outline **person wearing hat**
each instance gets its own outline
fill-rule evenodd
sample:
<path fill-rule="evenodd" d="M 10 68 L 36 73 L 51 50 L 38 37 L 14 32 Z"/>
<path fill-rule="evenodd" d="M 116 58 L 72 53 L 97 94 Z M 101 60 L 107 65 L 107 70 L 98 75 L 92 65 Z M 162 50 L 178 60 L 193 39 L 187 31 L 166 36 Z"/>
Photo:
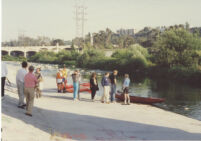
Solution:
<path fill-rule="evenodd" d="M 61 67 L 57 73 L 56 80 L 58 90 L 59 94 L 62 90 L 62 87 L 63 75 Z"/>
<path fill-rule="evenodd" d="M 32 110 L 34 102 L 35 92 L 35 87 L 38 82 L 36 76 L 33 74 L 34 68 L 35 67 L 31 66 L 29 68 L 29 72 L 25 75 L 24 80 L 24 88 L 25 86 L 24 92 L 26 99 L 26 113 L 24 113 L 28 116 L 32 116 Z"/>
<path fill-rule="evenodd" d="M 37 68 L 35 73 L 34 74 L 36 77 L 38 81 L 38 83 L 37 83 L 35 88 L 36 92 L 36 97 L 38 98 L 42 96 L 41 89 L 40 87 L 41 83 L 43 80 L 41 73 L 40 74 L 41 68 Z"/>

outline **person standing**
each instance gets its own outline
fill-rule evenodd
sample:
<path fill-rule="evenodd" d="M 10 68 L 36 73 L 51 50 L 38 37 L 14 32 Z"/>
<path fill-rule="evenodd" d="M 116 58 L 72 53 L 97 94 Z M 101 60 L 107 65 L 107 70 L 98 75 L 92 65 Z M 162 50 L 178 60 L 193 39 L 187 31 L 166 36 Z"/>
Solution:
<path fill-rule="evenodd" d="M 3 60 L 1 63 L 1 92 L 2 100 L 4 98 L 4 94 L 5 90 L 4 91 L 6 77 L 8 73 L 7 67 L 5 62 Z"/>
<path fill-rule="evenodd" d="M 129 89 L 130 82 L 129 75 L 127 74 L 125 74 L 125 78 L 123 84 L 123 88 L 124 100 L 124 104 L 126 104 L 126 101 L 129 106 L 130 104 L 130 100 L 129 91 L 128 93 Z"/>
<path fill-rule="evenodd" d="M 58 69 L 60 70 L 57 72 L 56 80 L 58 91 L 59 94 L 62 90 L 62 80 L 63 78 L 62 73 L 62 69 Z"/>
<path fill-rule="evenodd" d="M 24 103 L 24 78 L 27 73 L 27 67 L 28 65 L 26 61 L 23 61 L 21 65 L 22 65 L 22 68 L 17 71 L 16 80 L 17 87 L 19 99 L 18 105 L 18 109 L 19 108 L 25 109 L 23 108 L 27 105 Z"/>
<path fill-rule="evenodd" d="M 37 80 L 36 76 L 33 74 L 34 68 L 35 67 L 31 66 L 29 68 L 29 72 L 25 75 L 24 80 L 24 84 L 25 88 L 24 93 L 26 97 L 26 113 L 24 113 L 28 116 L 32 116 L 32 110 L 34 102 L 35 92 L 35 87 L 38 81 Z"/>
<path fill-rule="evenodd" d="M 109 83 L 109 73 L 107 73 L 109 72 L 105 73 L 104 77 L 102 79 L 101 83 L 104 89 L 104 93 L 102 97 L 102 102 L 103 104 L 105 100 L 108 105 L 110 103 L 109 100 L 110 84 Z"/>
<path fill-rule="evenodd" d="M 43 80 L 42 76 L 40 71 L 42 70 L 39 68 L 37 68 L 35 74 L 34 75 L 36 76 L 38 83 L 37 83 L 35 88 L 36 94 L 37 99 L 38 98 L 42 96 L 41 87 L 41 83 Z"/>
<path fill-rule="evenodd" d="M 80 88 L 81 78 L 81 74 L 79 70 L 77 70 L 78 76 L 78 81 L 79 79 L 78 84 L 78 100 L 80 100 Z"/>
<path fill-rule="evenodd" d="M 99 90 L 98 83 L 95 71 L 94 73 L 92 73 L 90 80 L 90 84 L 91 94 L 91 98 L 93 102 L 94 100 L 94 98 L 96 94 L 96 91 Z"/>
<path fill-rule="evenodd" d="M 114 70 L 112 74 L 111 73 L 109 77 L 110 79 L 111 85 L 110 98 L 111 102 L 115 102 L 115 98 L 114 97 L 116 93 L 117 76 L 118 72 L 117 70 Z"/>
<path fill-rule="evenodd" d="M 78 87 L 79 84 L 79 79 L 78 72 L 76 69 L 72 75 L 73 83 L 74 92 L 73 93 L 73 99 L 75 102 L 77 97 L 79 86 Z"/>
<path fill-rule="evenodd" d="M 67 79 L 67 70 L 65 65 L 64 64 L 62 72 L 63 78 L 62 82 L 63 84 L 63 93 L 67 92 L 66 91 Z"/>

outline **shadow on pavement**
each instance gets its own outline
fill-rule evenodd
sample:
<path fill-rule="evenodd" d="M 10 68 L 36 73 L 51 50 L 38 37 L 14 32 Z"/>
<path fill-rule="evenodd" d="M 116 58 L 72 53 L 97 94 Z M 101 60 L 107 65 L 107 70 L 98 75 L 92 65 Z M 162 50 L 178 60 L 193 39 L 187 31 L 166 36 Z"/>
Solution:
<path fill-rule="evenodd" d="M 201 134 L 195 133 L 190 133 L 182 130 L 160 126 L 156 126 L 152 125 L 126 121 L 113 119 L 109 118 L 105 118 L 87 115 L 87 108 L 86 111 L 86 115 L 82 115 L 65 112 L 62 112 L 35 107 L 34 106 L 33 113 L 33 117 L 28 117 L 24 114 L 25 110 L 17 108 L 16 104 L 18 100 L 9 96 L 6 96 L 2 103 L 2 113 L 6 115 L 10 116 L 22 121 L 48 133 L 53 134 L 67 138 L 82 140 L 134 140 L 138 139 L 143 140 L 193 140 L 197 139 L 197 140 L 201 139 Z"/>

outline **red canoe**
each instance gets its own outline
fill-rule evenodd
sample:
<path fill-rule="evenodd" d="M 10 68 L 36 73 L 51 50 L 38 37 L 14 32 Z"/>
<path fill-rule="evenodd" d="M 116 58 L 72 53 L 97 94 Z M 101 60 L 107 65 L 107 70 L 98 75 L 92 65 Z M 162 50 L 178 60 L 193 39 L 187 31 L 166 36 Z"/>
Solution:
<path fill-rule="evenodd" d="M 90 87 L 90 83 L 81 83 L 80 86 Z M 66 85 L 66 89 L 74 88 L 73 87 L 73 85 Z"/>
<path fill-rule="evenodd" d="M 138 103 L 147 104 L 151 104 L 164 102 L 165 100 L 160 98 L 156 98 L 142 97 L 134 96 L 130 96 L 130 102 Z M 119 93 L 118 92 L 115 96 L 115 98 L 116 98 L 121 101 L 124 101 L 124 95 Z"/>
<path fill-rule="evenodd" d="M 80 86 L 80 92 L 89 92 L 90 93 L 91 92 L 90 87 L 90 83 L 81 83 Z M 66 85 L 66 91 L 72 93 L 74 92 L 73 85 Z"/>
<path fill-rule="evenodd" d="M 80 92 L 89 92 L 90 94 L 91 90 L 88 88 L 80 88 Z M 70 93 L 73 93 L 74 91 L 74 89 L 72 88 L 67 88 L 66 91 Z"/>

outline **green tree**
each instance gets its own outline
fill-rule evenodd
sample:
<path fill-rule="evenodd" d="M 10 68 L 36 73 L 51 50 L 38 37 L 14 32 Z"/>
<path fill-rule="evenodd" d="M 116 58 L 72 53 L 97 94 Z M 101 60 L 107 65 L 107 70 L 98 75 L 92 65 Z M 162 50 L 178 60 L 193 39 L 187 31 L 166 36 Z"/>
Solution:
<path fill-rule="evenodd" d="M 191 67 L 197 65 L 198 65 L 198 59 L 199 57 L 195 50 L 201 50 L 201 40 L 199 37 L 195 36 L 186 30 L 182 28 L 174 28 L 169 30 L 168 30 L 161 35 L 156 42 L 155 45 L 154 50 L 155 48 L 154 58 L 155 56 L 155 62 L 159 65 L 165 66 L 170 68 L 174 66 L 178 66 Z"/>
<path fill-rule="evenodd" d="M 64 40 L 58 39 L 54 39 L 56 40 L 53 40 L 51 44 L 52 46 L 56 46 L 57 44 L 61 46 L 62 45 L 64 45 Z"/>
<path fill-rule="evenodd" d="M 100 51 L 93 49 L 87 49 L 89 50 L 84 50 L 83 54 L 78 57 L 78 61 L 76 62 L 78 62 L 78 66 L 81 67 L 86 67 L 90 64 L 96 62 L 98 61 L 96 60 L 100 60 L 104 58 L 105 56 L 103 52 L 101 51 Z"/>

